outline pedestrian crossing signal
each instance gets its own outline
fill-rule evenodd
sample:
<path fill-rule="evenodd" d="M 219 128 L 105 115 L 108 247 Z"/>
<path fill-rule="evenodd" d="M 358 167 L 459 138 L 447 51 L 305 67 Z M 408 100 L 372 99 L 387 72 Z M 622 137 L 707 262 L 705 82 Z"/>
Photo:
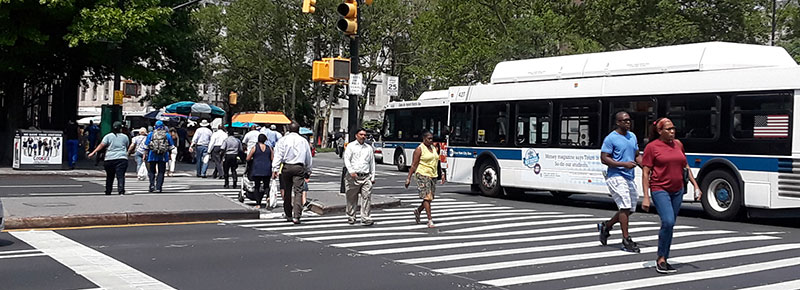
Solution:
<path fill-rule="evenodd" d="M 338 57 L 336 58 L 324 58 L 320 61 L 314 61 L 312 65 L 312 81 L 319 82 L 334 82 L 340 80 L 348 80 L 350 76 L 350 59 Z"/>

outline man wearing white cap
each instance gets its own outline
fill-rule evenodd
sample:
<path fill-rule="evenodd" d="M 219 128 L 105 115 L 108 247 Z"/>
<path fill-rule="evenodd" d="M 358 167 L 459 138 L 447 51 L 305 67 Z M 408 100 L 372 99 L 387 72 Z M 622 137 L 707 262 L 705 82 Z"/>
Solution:
<path fill-rule="evenodd" d="M 190 152 L 194 150 L 197 163 L 196 171 L 196 176 L 205 178 L 208 165 L 209 164 L 203 161 L 204 157 L 208 152 L 208 146 L 210 145 L 211 137 L 213 133 L 209 128 L 210 124 L 207 120 L 203 119 L 200 123 L 200 127 L 195 131 L 190 148 Z"/>
<path fill-rule="evenodd" d="M 139 129 L 138 135 L 132 138 L 131 145 L 129 149 L 129 154 L 133 154 L 137 165 L 137 174 L 142 165 L 145 151 L 145 141 L 147 137 L 148 133 L 147 129 L 144 126 Z M 143 180 L 148 176 L 136 174 L 139 180 Z"/>

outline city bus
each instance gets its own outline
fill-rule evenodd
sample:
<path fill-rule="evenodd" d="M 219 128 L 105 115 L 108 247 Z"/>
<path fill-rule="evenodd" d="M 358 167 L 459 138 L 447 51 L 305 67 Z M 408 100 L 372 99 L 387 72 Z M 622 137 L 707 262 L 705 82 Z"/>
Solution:
<path fill-rule="evenodd" d="M 398 170 L 405 171 L 411 164 L 414 150 L 421 142 L 421 132 L 428 131 L 433 134 L 434 142 L 440 143 L 446 141 L 446 127 L 449 99 L 447 90 L 423 92 L 416 101 L 407 101 L 391 102 L 385 106 L 382 132 L 381 137 L 383 144 L 381 150 L 384 163 L 396 165 Z"/>
<path fill-rule="evenodd" d="M 676 137 L 684 143 L 688 162 L 704 193 L 701 202 L 705 212 L 712 218 L 730 220 L 746 212 L 751 216 L 797 215 L 800 203 L 800 134 L 794 134 L 794 112 L 800 112 L 800 67 L 784 49 L 776 47 L 718 42 L 682 45 L 502 62 L 496 66 L 489 84 L 453 87 L 448 90 L 450 132 L 447 145 L 448 181 L 466 184 L 487 196 L 514 195 L 529 190 L 549 191 L 556 197 L 563 198 L 575 193 L 609 194 L 602 172 L 608 168 L 600 162 L 600 149 L 604 137 L 614 129 L 614 114 L 623 110 L 630 113 L 640 152 L 646 147 L 648 129 L 658 117 L 669 117 L 677 127 Z M 683 201 L 694 201 L 694 190 L 690 184 Z M 636 168 L 636 181 L 641 196 L 641 170 Z"/>

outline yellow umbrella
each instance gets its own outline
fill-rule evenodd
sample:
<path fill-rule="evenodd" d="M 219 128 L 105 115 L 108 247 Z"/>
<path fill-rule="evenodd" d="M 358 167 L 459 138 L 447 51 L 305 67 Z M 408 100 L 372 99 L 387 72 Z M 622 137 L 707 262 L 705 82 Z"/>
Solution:
<path fill-rule="evenodd" d="M 271 112 L 247 112 L 239 113 L 233 116 L 232 119 L 233 122 L 252 123 L 285 124 L 290 124 L 291 122 L 283 113 L 279 112 Z"/>

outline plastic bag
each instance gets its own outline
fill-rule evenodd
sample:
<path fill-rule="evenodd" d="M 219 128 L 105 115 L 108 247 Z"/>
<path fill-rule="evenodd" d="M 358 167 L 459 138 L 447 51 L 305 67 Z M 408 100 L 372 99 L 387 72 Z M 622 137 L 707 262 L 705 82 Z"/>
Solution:
<path fill-rule="evenodd" d="M 277 196 L 279 192 L 279 183 L 278 179 L 271 179 L 270 183 L 269 198 L 269 202 L 268 207 L 273 208 L 277 206 Z"/>
<path fill-rule="evenodd" d="M 148 176 L 148 172 L 146 164 L 143 162 L 139 167 L 137 171 L 137 176 L 139 179 L 143 179 L 147 177 Z"/>

